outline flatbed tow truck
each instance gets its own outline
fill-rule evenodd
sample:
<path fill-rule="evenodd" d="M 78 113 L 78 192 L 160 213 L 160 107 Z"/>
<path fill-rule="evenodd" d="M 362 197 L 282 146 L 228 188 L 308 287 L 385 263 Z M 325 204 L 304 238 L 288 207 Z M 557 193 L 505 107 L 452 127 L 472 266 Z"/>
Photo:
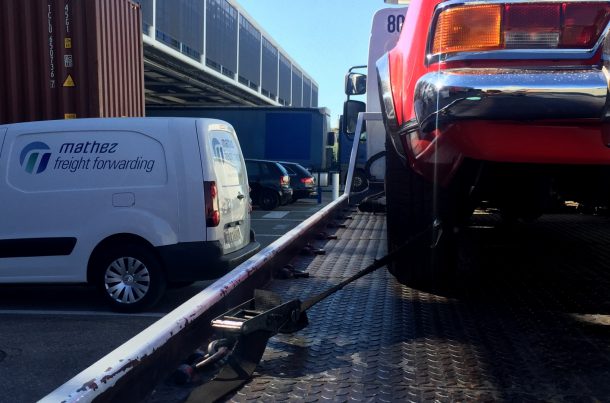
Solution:
<path fill-rule="evenodd" d="M 231 401 L 603 401 L 610 396 L 609 316 L 607 291 L 610 279 L 607 252 L 610 230 L 608 218 L 567 214 L 548 215 L 536 223 L 514 228 L 499 228 L 499 221 L 493 212 L 481 211 L 472 222 L 471 229 L 481 249 L 472 255 L 479 259 L 477 281 L 466 283 L 453 297 L 430 294 L 401 285 L 384 269 L 356 281 L 309 311 L 309 325 L 297 333 L 272 337 L 251 381 L 226 398 Z M 345 227 L 337 230 L 337 239 L 324 242 L 325 255 L 302 256 L 293 261 L 294 266 L 309 273 L 311 277 L 272 281 L 266 288 L 288 300 L 295 297 L 305 298 L 342 281 L 386 253 L 385 215 L 353 212 Z M 196 383 L 187 387 L 163 385 L 149 398 L 151 402 L 184 401 Z M 576 222 L 579 232 L 569 230 Z"/>
<path fill-rule="evenodd" d="M 308 324 L 301 321 L 304 301 L 350 279 L 383 259 L 388 253 L 387 225 L 397 224 L 383 212 L 361 212 L 348 192 L 156 323 L 43 398 L 42 402 L 182 402 L 222 400 L 248 401 L 609 401 L 610 392 L 610 257 L 610 218 L 606 215 L 585 215 L 565 205 L 533 222 L 502 220 L 500 209 L 483 205 L 462 225 L 459 240 L 455 245 L 458 274 L 447 289 L 430 292 L 401 283 L 384 266 L 350 283 L 307 309 Z M 217 318 L 240 333 L 236 343 L 226 348 L 227 355 L 195 371 L 189 356 L 210 343 L 227 337 L 212 325 Z M 239 381 L 222 393 L 199 394 L 229 367 L 235 376 L 227 382 Z M 264 310 L 256 299 L 256 288 L 274 293 Z M 255 319 L 262 337 L 254 339 L 244 325 Z M 298 301 L 274 317 L 271 310 L 282 306 L 276 296 L 285 301 Z M 356 129 L 357 139 L 368 113 L 359 113 Z M 191 370 L 176 383 L 177 370 L 189 364 Z M 393 270 L 408 269 L 409 259 L 402 259 Z M 352 150 L 348 184 L 352 178 L 356 153 Z M 252 309 L 235 309 L 252 298 L 255 302 Z M 208 362 L 220 351 L 210 347 Z M 284 324 L 294 325 L 290 331 L 282 332 Z"/>
<path fill-rule="evenodd" d="M 610 324 L 610 266 L 607 252 L 610 241 L 610 217 L 585 215 L 570 211 L 544 216 L 535 223 L 504 226 L 495 211 L 479 210 L 471 221 L 469 249 L 471 278 L 457 286 L 453 295 L 430 294 L 399 284 L 385 268 L 366 275 L 322 301 L 308 311 L 309 324 L 297 333 L 272 336 L 250 380 L 222 399 L 236 401 L 605 401 L 610 395 L 610 334 L 607 329 Z M 43 401 L 122 401 L 181 402 L 219 369 L 218 363 L 195 373 L 185 386 L 174 382 L 175 369 L 193 352 L 195 344 L 203 346 L 214 337 L 210 319 L 218 313 L 180 319 L 176 311 L 163 318 L 176 323 L 182 329 L 145 355 L 133 351 L 134 347 L 150 342 L 153 329 L 128 343 L 46 397 Z M 324 239 L 312 240 L 305 254 L 291 254 L 289 260 L 294 270 L 307 272 L 310 276 L 268 281 L 270 273 L 263 274 L 264 286 L 245 282 L 224 286 L 223 290 L 243 297 L 257 287 L 272 291 L 286 300 L 310 297 L 341 282 L 386 253 L 385 213 L 364 213 L 347 205 L 326 224 Z M 232 304 L 226 302 L 219 312 Z"/>

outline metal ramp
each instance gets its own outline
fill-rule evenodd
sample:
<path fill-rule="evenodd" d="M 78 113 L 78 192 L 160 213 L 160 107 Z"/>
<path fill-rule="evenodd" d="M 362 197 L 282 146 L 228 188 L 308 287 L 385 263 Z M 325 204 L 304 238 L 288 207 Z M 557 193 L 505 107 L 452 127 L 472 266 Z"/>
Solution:
<path fill-rule="evenodd" d="M 397 283 L 387 271 L 382 269 L 362 278 L 308 310 L 309 325 L 298 333 L 278 335 L 270 339 L 262 359 L 249 382 L 236 392 L 226 397 L 225 401 L 333 401 L 414 401 L 605 401 L 610 394 L 610 293 L 610 267 L 607 250 L 610 245 L 610 218 L 571 214 L 543 216 L 538 223 L 504 227 L 492 213 L 475 215 L 469 234 L 475 258 L 473 273 L 465 273 L 469 281 L 452 298 L 422 292 Z M 386 253 L 385 218 L 383 214 L 353 212 L 345 227 L 336 229 L 337 239 L 324 242 L 325 255 L 298 256 L 292 263 L 296 269 L 309 271 L 310 277 L 273 281 L 267 288 L 287 300 L 314 295 L 349 277 Z M 193 386 L 181 387 L 166 385 L 158 388 L 149 401 L 184 401 Z"/>
<path fill-rule="evenodd" d="M 475 221 L 474 236 L 492 256 L 483 256 L 480 270 L 489 271 L 488 263 L 494 265 L 495 273 L 476 273 L 477 278 L 455 299 L 420 292 L 397 283 L 385 269 L 374 272 L 330 297 L 309 311 L 310 325 L 298 333 L 272 338 L 251 382 L 230 397 L 230 401 L 458 401 L 605 400 L 610 394 L 609 314 L 610 300 L 607 293 L 610 277 L 608 262 L 594 256 L 605 255 L 610 237 L 610 220 L 597 217 L 569 216 L 545 216 L 539 223 L 509 230 L 497 229 L 494 215 L 480 215 Z M 346 221 L 347 228 L 337 230 L 338 240 L 325 244 L 327 255 L 298 259 L 297 268 L 309 271 L 310 279 L 275 280 L 269 289 L 287 298 L 297 296 L 304 298 L 341 281 L 385 254 L 385 216 L 361 213 Z M 595 251 L 592 258 L 582 259 L 582 250 L 575 244 Z"/>

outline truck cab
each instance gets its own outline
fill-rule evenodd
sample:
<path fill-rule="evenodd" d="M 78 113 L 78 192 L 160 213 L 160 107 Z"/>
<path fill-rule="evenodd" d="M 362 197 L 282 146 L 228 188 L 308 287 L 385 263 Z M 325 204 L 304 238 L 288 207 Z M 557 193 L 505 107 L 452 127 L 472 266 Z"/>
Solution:
<path fill-rule="evenodd" d="M 368 65 L 352 66 L 346 75 L 345 86 L 345 93 L 347 97 L 340 126 L 340 158 L 342 166 L 342 171 L 346 171 L 349 160 L 356 128 L 357 116 L 359 112 L 366 112 L 370 116 L 381 112 L 377 82 L 376 60 L 395 46 L 404 22 L 407 7 L 389 7 L 377 11 L 373 17 L 369 44 Z M 363 129 L 356 136 L 360 142 L 356 159 L 356 164 L 351 185 L 351 192 L 362 192 L 370 186 L 382 187 L 385 175 L 385 130 L 383 122 L 379 116 L 379 119 L 367 119 L 363 125 Z"/>

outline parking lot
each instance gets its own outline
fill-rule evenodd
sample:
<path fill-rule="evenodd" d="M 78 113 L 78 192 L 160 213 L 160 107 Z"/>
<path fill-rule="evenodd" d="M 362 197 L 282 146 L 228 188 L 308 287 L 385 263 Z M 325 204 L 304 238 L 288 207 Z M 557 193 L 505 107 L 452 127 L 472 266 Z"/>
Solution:
<path fill-rule="evenodd" d="M 25 402 L 38 400 L 145 328 L 207 286 L 211 282 L 198 282 L 190 286 L 179 289 L 169 290 L 161 301 L 152 311 L 136 314 L 120 314 L 109 311 L 107 306 L 93 288 L 80 286 L 44 286 L 0 285 L 0 387 L 0 402 Z M 330 193 L 323 192 L 324 204 L 319 204 L 316 199 L 299 200 L 295 203 L 282 206 L 272 211 L 266 211 L 255 208 L 252 214 L 252 225 L 262 246 L 267 246 L 317 211 L 330 200 Z"/>

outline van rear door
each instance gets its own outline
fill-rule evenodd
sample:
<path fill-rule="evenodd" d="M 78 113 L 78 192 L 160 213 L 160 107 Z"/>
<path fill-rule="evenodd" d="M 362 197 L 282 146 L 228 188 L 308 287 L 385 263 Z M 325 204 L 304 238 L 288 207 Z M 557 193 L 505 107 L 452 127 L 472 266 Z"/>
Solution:
<path fill-rule="evenodd" d="M 208 240 L 218 240 L 222 244 L 224 253 L 229 253 L 242 248 L 250 242 L 250 213 L 249 190 L 245 164 L 237 137 L 232 127 L 225 122 L 210 120 L 205 120 L 206 124 L 204 138 L 200 140 L 200 144 L 206 144 L 201 151 L 204 176 L 204 181 L 214 180 L 216 184 L 217 194 L 216 200 L 219 213 L 219 224 L 214 227 L 208 228 Z M 206 167 L 211 159 L 214 179 L 206 178 Z"/>

